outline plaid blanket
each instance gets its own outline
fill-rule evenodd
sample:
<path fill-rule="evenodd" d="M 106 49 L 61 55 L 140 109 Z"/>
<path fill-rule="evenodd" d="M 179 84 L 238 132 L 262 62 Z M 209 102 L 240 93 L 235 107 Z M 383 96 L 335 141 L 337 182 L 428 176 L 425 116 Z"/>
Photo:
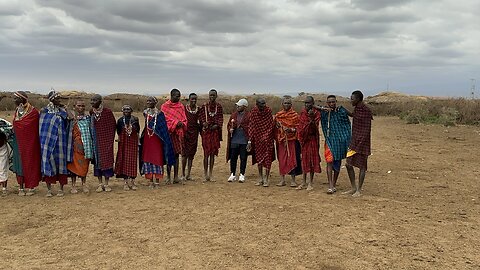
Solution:
<path fill-rule="evenodd" d="M 322 111 L 321 124 L 322 122 L 322 129 L 328 148 L 329 148 L 334 160 L 341 160 L 346 158 L 346 155 L 351 138 L 351 127 L 349 118 L 346 109 L 342 107 L 337 107 L 336 110 L 329 112 Z"/>
<path fill-rule="evenodd" d="M 84 118 L 80 119 L 79 118 L 76 122 L 81 134 L 81 138 L 83 145 L 85 159 L 92 159 L 93 155 L 93 144 L 91 131 L 90 126 L 91 128 L 91 121 L 90 116 L 85 116 Z"/>
<path fill-rule="evenodd" d="M 272 163 L 275 159 L 274 140 L 274 122 L 271 109 L 267 107 L 262 111 L 257 108 L 259 107 L 254 107 L 250 113 L 250 121 L 248 131 L 248 135 L 252 144 L 253 154 L 252 160 L 252 164 L 257 163 L 270 169 Z"/>
<path fill-rule="evenodd" d="M 90 111 L 91 121 L 91 129 L 93 144 L 93 152 L 95 168 L 102 170 L 113 169 L 114 157 L 114 143 L 116 128 L 116 120 L 113 113 L 110 109 L 104 107 L 98 119 L 92 116 L 94 114 L 93 110 Z"/>
<path fill-rule="evenodd" d="M 362 103 L 356 106 L 353 113 L 352 136 L 349 148 L 357 153 L 359 153 L 367 156 L 371 154 L 371 122 L 373 119 L 371 110 L 362 102 Z"/>
<path fill-rule="evenodd" d="M 67 112 L 62 108 L 58 108 L 58 111 L 50 112 L 47 108 L 43 108 L 40 113 L 39 128 L 40 141 L 41 159 L 41 172 L 43 176 L 54 176 L 60 174 L 68 174 L 67 163 L 71 161 L 72 149 L 72 141 L 71 134 L 69 131 L 70 126 L 67 117 Z"/>
<path fill-rule="evenodd" d="M 298 129 L 298 138 L 301 146 L 302 168 L 304 173 L 308 173 L 312 172 L 321 173 L 319 150 L 319 139 L 320 141 L 319 127 L 321 115 L 317 110 L 314 110 L 314 114 L 310 115 L 304 107 L 300 115 Z"/>

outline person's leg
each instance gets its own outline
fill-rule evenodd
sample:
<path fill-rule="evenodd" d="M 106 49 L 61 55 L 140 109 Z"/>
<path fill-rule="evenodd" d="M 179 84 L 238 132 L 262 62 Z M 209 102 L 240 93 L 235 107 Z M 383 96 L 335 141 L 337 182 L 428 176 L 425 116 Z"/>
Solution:
<path fill-rule="evenodd" d="M 178 154 L 176 154 L 176 161 L 174 165 L 174 182 L 178 182 L 179 181 L 178 174 L 179 167 L 180 155 Z M 182 181 L 183 183 L 183 180 Z"/>
<path fill-rule="evenodd" d="M 215 160 L 215 155 L 213 154 L 211 155 L 210 155 L 209 172 L 209 177 L 210 181 L 214 182 L 215 180 L 213 178 L 213 171 Z"/>
<path fill-rule="evenodd" d="M 346 167 L 349 178 L 351 185 L 351 190 L 349 191 L 344 192 L 341 194 L 354 194 L 357 190 L 355 182 L 355 172 L 353 166 L 349 165 L 351 164 L 346 164 Z"/>
<path fill-rule="evenodd" d="M 240 157 L 240 174 L 244 176 L 246 171 L 247 159 L 247 154 L 246 145 L 244 144 L 245 145 L 240 145 L 239 151 Z"/>
<path fill-rule="evenodd" d="M 327 162 L 327 176 L 329 187 L 327 191 L 328 194 L 333 194 L 334 192 L 334 188 L 333 171 L 334 171 L 333 167 L 333 163 L 329 162 L 328 164 Z"/>
<path fill-rule="evenodd" d="M 203 163 L 204 169 L 204 181 L 209 181 L 210 179 L 209 175 L 208 174 L 209 156 L 204 153 Z"/>
<path fill-rule="evenodd" d="M 73 194 L 79 193 L 78 192 L 76 186 L 76 180 L 77 176 L 76 175 L 72 173 L 71 180 L 71 186 L 72 184 L 71 191 L 69 191 Z"/>
<path fill-rule="evenodd" d="M 238 159 L 240 152 L 240 148 L 238 147 L 234 147 L 236 148 L 230 148 L 230 173 L 234 175 L 234 176 L 236 175 L 236 171 Z"/>
<path fill-rule="evenodd" d="M 307 191 L 309 191 L 313 190 L 313 184 L 314 172 L 312 172 L 314 171 L 310 172 L 309 179 L 307 181 Z"/>
<path fill-rule="evenodd" d="M 129 191 L 130 189 L 130 187 L 128 182 L 129 178 L 126 176 L 124 176 L 124 191 Z"/>
<path fill-rule="evenodd" d="M 270 168 L 266 168 L 265 166 L 265 178 L 263 183 L 263 187 L 268 187 L 269 185 L 269 184 Z"/>
<path fill-rule="evenodd" d="M 2 194 L 3 196 L 7 195 L 7 182 L 8 180 L 1 182 L 2 190 Z"/>
<path fill-rule="evenodd" d="M 187 179 L 186 170 L 187 162 L 188 158 L 186 156 L 182 155 L 182 178 L 183 178 Z"/>
<path fill-rule="evenodd" d="M 112 190 L 109 186 L 109 177 L 105 176 L 105 191 L 108 192 L 112 191 Z"/>
<path fill-rule="evenodd" d="M 275 186 L 277 186 L 281 187 L 279 186 L 285 186 L 286 185 L 285 182 L 285 175 L 281 175 L 281 179 L 280 182 Z"/>
<path fill-rule="evenodd" d="M 296 175 L 294 174 L 291 175 L 290 187 L 297 187 L 296 179 Z"/>
<path fill-rule="evenodd" d="M 259 164 L 258 164 L 257 168 L 258 168 L 259 179 L 256 183 L 255 185 L 258 186 L 262 185 L 264 181 L 263 170 L 263 166 Z"/>
<path fill-rule="evenodd" d="M 359 174 L 359 183 L 358 187 L 356 191 L 356 192 L 352 195 L 356 197 L 361 196 L 361 192 L 362 188 L 365 178 L 366 174 L 366 170 L 363 168 L 361 168 Z"/>
<path fill-rule="evenodd" d="M 89 190 L 87 185 L 86 184 L 86 176 L 80 177 L 81 179 L 82 185 L 82 189 L 84 193 L 89 193 Z"/>
<path fill-rule="evenodd" d="M 186 179 L 188 180 L 192 180 L 191 175 L 191 171 L 193 163 L 193 156 L 192 158 L 188 158 L 188 167 Z"/>
<path fill-rule="evenodd" d="M 135 179 L 133 178 L 131 178 L 131 182 L 130 185 L 132 190 L 137 190 L 138 189 L 135 183 Z"/>
<path fill-rule="evenodd" d="M 96 188 L 96 192 L 102 192 L 104 189 L 103 180 L 101 174 L 100 176 L 99 174 L 98 179 L 99 184 L 97 190 Z M 99 172 L 100 174 L 100 169 Z"/>
<path fill-rule="evenodd" d="M 51 188 L 52 188 L 52 183 L 51 185 L 50 181 L 46 181 L 47 188 L 47 192 L 46 197 L 51 197 L 53 196 Z"/>

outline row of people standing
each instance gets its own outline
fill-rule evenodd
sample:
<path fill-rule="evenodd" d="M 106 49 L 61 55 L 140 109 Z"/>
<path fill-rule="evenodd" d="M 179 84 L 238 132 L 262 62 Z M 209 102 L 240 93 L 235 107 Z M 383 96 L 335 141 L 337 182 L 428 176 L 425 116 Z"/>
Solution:
<path fill-rule="evenodd" d="M 137 189 L 134 180 L 137 175 L 137 162 L 141 174 L 151 181 L 151 187 L 157 187 L 163 175 L 163 167 L 167 165 L 167 182 L 191 180 L 191 169 L 198 143 L 198 136 L 200 132 L 204 154 L 204 181 L 211 181 L 214 164 L 222 139 L 223 111 L 222 106 L 216 102 L 217 94 L 216 90 L 209 91 L 209 102 L 201 107 L 196 106 L 197 95 L 189 94 L 189 105 L 180 104 L 180 90 L 173 89 L 169 100 L 158 110 L 156 106 L 158 101 L 155 97 L 149 97 L 146 102 L 147 107 L 144 112 L 145 126 L 141 134 L 138 117 L 132 116 L 132 108 L 126 104 L 122 109 L 124 115 L 116 122 L 112 111 L 102 106 L 102 98 L 99 94 L 92 97 L 90 114 L 85 114 L 85 102 L 76 101 L 73 113 L 66 110 L 60 102 L 60 95 L 54 91 L 48 94 L 49 104 L 39 112 L 29 104 L 27 94 L 20 91 L 15 93 L 16 110 L 13 125 L 14 136 L 11 144 L 14 151 L 13 168 L 20 186 L 19 195 L 32 195 L 40 180 L 47 182 L 47 196 L 52 196 L 51 185 L 60 182 L 60 189 L 57 195 L 61 196 L 69 174 L 72 178 L 72 193 L 77 193 L 76 180 L 80 176 L 83 192 L 89 192 L 85 182 L 90 162 L 94 163 L 94 175 L 100 180 L 96 192 L 111 191 L 108 180 L 115 175 L 125 179 L 125 190 Z M 330 186 L 329 193 L 334 193 L 339 169 L 338 163 L 343 157 L 335 152 L 345 153 L 349 143 L 350 123 L 345 108 L 322 108 L 315 106 L 313 98 L 309 96 L 305 102 L 305 108 L 299 116 L 291 107 L 291 98 L 283 99 L 283 109 L 272 118 L 272 112 L 263 99 L 257 99 L 256 105 L 249 114 L 245 110 L 249 103 L 243 99 L 237 103 L 238 110 L 231 117 L 228 123 L 227 161 L 231 158 L 232 173 L 228 180 L 234 181 L 238 155 L 241 160 L 239 182 L 245 181 L 246 155 L 251 153 L 253 164 L 258 163 L 260 181 L 256 185 L 268 186 L 271 164 L 275 159 L 274 140 L 276 144 L 282 180 L 278 185 L 285 185 L 285 175 L 292 175 L 291 186 L 296 186 L 295 175 L 304 173 L 303 183 L 297 187 L 311 189 L 314 172 L 321 173 L 319 151 L 319 120 L 327 131 L 325 146 L 331 157 L 339 156 L 331 162 L 326 154 Z M 328 144 L 331 130 L 336 134 L 335 123 L 343 123 L 339 134 L 344 133 L 341 143 L 335 142 Z M 115 166 L 113 150 L 115 131 L 118 135 L 118 148 Z M 182 157 L 182 177 L 178 176 L 180 154 Z M 338 114 L 344 122 L 335 120 Z M 173 181 L 171 177 L 172 166 L 174 170 Z M 323 120 L 328 118 L 328 122 L 323 125 Z"/>
<path fill-rule="evenodd" d="M 327 177 L 329 184 L 327 193 L 332 194 L 336 192 L 336 185 L 340 171 L 342 160 L 347 159 L 346 165 L 352 189 L 345 193 L 360 196 L 367 168 L 367 160 L 370 153 L 370 139 L 372 114 L 370 110 L 363 102 L 363 94 L 359 91 L 354 91 L 351 96 L 351 101 L 355 109 L 353 113 L 338 105 L 335 95 L 327 96 L 327 106 L 316 106 L 313 97 L 307 96 L 304 102 L 305 106 L 299 115 L 292 107 L 292 98 L 286 95 L 282 101 L 283 109 L 275 114 L 272 119 L 272 111 L 266 104 L 265 98 L 256 99 L 256 106 L 249 112 L 245 111 L 249 103 L 244 99 L 237 101 L 237 111 L 232 114 L 227 125 L 229 132 L 227 147 L 227 161 L 230 160 L 230 169 L 231 173 L 227 180 L 231 182 L 237 181 L 236 170 L 238 157 L 240 157 L 240 174 L 238 178 L 239 183 L 245 181 L 245 170 L 248 153 L 252 154 L 252 164 L 258 163 L 259 180 L 255 185 L 268 187 L 271 165 L 277 157 L 281 179 L 277 186 L 286 186 L 285 176 L 291 176 L 290 186 L 299 189 L 313 190 L 314 173 L 321 173 L 320 142 L 320 124 L 325 139 L 324 148 L 324 154 L 327 165 Z M 359 181 L 356 185 L 354 167 L 360 168 Z M 302 184 L 297 185 L 296 176 L 303 174 Z M 353 136 L 350 121 L 349 117 L 353 117 Z"/>

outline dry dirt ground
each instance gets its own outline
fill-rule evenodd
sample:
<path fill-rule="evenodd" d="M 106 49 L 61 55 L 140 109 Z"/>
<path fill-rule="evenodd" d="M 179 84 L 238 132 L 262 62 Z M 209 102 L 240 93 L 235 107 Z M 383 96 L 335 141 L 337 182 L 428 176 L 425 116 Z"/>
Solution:
<path fill-rule="evenodd" d="M 68 194 L 62 198 L 45 198 L 45 184 L 41 184 L 36 195 L 32 197 L 19 197 L 14 194 L 18 188 L 12 175 L 10 182 L 10 194 L 0 199 L 0 269 L 282 269 L 480 269 L 480 233 L 479 162 L 480 128 L 467 126 L 451 127 L 420 125 L 407 125 L 395 118 L 376 117 L 373 126 L 373 153 L 371 157 L 363 196 L 359 198 L 339 194 L 349 187 L 346 172 L 343 167 L 339 181 L 339 193 L 327 196 L 326 174 L 316 175 L 315 190 L 311 192 L 294 190 L 288 187 L 255 187 L 256 168 L 248 166 L 246 183 L 227 183 L 228 167 L 224 160 L 225 148 L 223 143 L 214 174 L 216 182 L 201 184 L 201 155 L 195 159 L 193 173 L 196 180 L 185 185 L 162 185 L 160 189 L 149 190 L 146 181 L 139 178 L 140 187 L 138 191 L 122 191 L 122 181 L 113 181 L 113 193 Z M 272 178 L 274 183 L 279 180 L 278 167 L 274 164 Z M 91 175 L 87 180 L 92 192 L 95 188 L 97 181 Z"/>

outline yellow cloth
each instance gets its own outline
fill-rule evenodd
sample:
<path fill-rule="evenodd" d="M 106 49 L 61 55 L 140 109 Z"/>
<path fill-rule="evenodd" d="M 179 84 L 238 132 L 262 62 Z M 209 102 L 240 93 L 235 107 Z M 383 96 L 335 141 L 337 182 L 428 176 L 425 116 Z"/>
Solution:
<path fill-rule="evenodd" d="M 349 149 L 346 156 L 349 157 L 350 157 L 356 154 L 356 151 Z"/>

